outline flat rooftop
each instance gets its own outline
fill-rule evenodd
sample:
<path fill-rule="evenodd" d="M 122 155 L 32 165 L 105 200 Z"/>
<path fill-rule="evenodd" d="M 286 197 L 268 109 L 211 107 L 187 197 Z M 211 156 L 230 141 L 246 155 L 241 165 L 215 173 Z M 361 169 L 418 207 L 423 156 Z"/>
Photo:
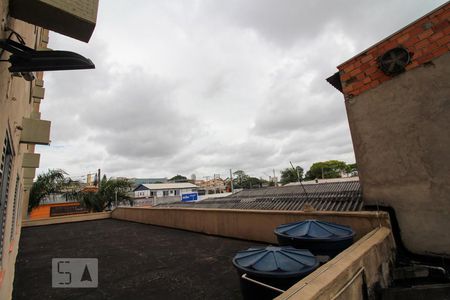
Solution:
<path fill-rule="evenodd" d="M 262 245 L 257 243 L 190 232 L 181 230 L 110 219 L 22 228 L 19 251 L 16 264 L 13 295 L 13 299 L 188 299 L 241 299 L 239 280 L 231 261 L 237 251 L 256 245 Z M 51 258 L 97 258 L 99 266 L 99 287 L 90 289 L 51 288 Z"/>

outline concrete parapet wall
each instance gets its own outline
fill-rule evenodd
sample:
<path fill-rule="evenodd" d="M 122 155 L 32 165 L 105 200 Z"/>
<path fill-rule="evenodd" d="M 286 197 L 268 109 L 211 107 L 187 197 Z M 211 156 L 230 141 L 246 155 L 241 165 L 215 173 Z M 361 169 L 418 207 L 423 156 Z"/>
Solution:
<path fill-rule="evenodd" d="M 86 221 L 102 219 L 106 219 L 111 217 L 111 212 L 100 212 L 98 213 L 93 213 L 73 215 L 54 217 L 22 221 L 22 227 L 26 227 L 37 226 L 57 224 L 66 223 Z"/>
<path fill-rule="evenodd" d="M 305 300 L 310 299 L 350 299 L 354 300 L 363 299 L 375 299 L 374 287 L 378 285 L 381 287 L 387 287 L 390 280 L 390 272 L 395 256 L 395 245 L 391 230 L 385 226 L 374 230 L 368 233 L 354 244 L 332 260 L 315 271 L 300 281 L 278 297 L 277 300 L 290 299 L 292 300 L 299 299 Z"/>
<path fill-rule="evenodd" d="M 387 214 L 383 212 L 314 212 L 292 211 L 254 210 L 249 210 L 182 208 L 129 208 L 122 207 L 115 209 L 112 213 L 112 218 L 142 223 L 162 226 L 234 238 L 271 243 L 277 243 L 277 239 L 273 232 L 277 225 L 309 219 L 315 219 L 350 226 L 356 233 L 355 239 L 359 239 L 375 228 L 382 226 L 390 227 L 389 219 Z"/>

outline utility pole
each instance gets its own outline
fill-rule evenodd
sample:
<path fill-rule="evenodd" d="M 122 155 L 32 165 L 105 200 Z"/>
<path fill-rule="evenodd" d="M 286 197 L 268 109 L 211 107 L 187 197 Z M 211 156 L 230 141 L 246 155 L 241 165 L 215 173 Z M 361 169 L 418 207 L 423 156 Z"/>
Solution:
<path fill-rule="evenodd" d="M 101 171 L 99 167 L 98 172 L 98 186 L 100 189 L 101 175 Z"/>
<path fill-rule="evenodd" d="M 118 206 L 118 204 L 117 193 L 118 193 L 116 189 L 115 191 L 115 208 L 119 207 Z"/>
<path fill-rule="evenodd" d="M 275 170 L 274 168 L 273 170 L 273 174 L 274 186 L 278 186 L 278 181 L 276 177 Z"/>
<path fill-rule="evenodd" d="M 232 169 L 230 169 L 230 181 L 231 193 L 235 192 L 234 191 L 233 182 Z"/>

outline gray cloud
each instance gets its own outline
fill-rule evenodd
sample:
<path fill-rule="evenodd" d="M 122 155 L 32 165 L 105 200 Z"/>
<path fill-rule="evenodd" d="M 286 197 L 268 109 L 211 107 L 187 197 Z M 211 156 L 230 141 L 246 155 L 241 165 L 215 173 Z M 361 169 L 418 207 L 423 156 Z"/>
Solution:
<path fill-rule="evenodd" d="M 100 168 L 110 176 L 171 176 L 177 173 L 187 175 L 195 173 L 200 177 L 217 173 L 227 176 L 228 169 L 242 169 L 254 176 L 267 176 L 288 166 L 290 161 L 307 169 L 314 161 L 330 159 L 355 160 L 342 96 L 324 80 L 335 71 L 335 66 L 437 6 L 445 1 L 412 1 L 405 5 L 404 1 L 318 1 L 233 0 L 229 1 L 135 1 L 132 6 L 124 1 L 101 1 L 97 27 L 89 45 L 52 33 L 50 48 L 77 51 L 96 63 L 96 70 L 48 73 L 45 78 L 47 93 L 42 105 L 43 118 L 52 120 L 52 147 L 38 147 L 42 154 L 41 168 L 63 168 L 73 174 L 83 174 Z"/>

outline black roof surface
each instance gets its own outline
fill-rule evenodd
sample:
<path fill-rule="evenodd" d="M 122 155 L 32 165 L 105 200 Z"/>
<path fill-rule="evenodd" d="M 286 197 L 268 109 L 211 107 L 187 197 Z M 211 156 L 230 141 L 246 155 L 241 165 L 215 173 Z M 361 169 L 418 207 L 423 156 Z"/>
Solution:
<path fill-rule="evenodd" d="M 23 228 L 17 260 L 13 294 L 13 299 L 169 299 L 240 299 L 241 297 L 237 272 L 232 264 L 232 259 L 237 251 L 263 245 L 257 243 L 213 236 L 162 227 L 110 219 L 102 220 Z M 51 288 L 51 266 L 52 258 L 99 258 L 99 287 L 90 289 Z"/>

